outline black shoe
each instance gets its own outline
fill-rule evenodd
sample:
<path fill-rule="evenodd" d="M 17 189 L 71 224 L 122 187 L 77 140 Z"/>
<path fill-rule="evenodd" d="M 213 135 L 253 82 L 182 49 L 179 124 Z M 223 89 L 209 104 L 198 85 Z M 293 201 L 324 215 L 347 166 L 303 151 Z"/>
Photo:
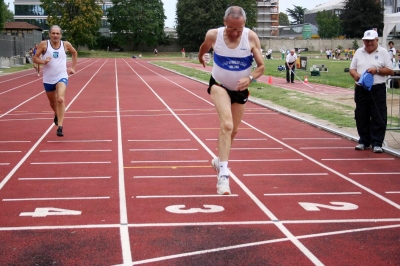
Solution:
<path fill-rule="evenodd" d="M 57 130 L 57 136 L 62 137 L 64 136 L 63 131 L 62 133 L 63 127 L 61 126 L 59 126 Z"/>
<path fill-rule="evenodd" d="M 54 123 L 57 127 L 58 125 L 58 118 L 56 114 L 54 117 Z"/>

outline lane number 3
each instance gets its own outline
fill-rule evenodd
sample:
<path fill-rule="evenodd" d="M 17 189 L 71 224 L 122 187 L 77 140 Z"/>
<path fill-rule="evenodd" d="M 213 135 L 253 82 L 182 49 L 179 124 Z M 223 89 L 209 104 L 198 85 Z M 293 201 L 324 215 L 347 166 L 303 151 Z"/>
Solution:
<path fill-rule="evenodd" d="M 184 205 L 172 205 L 167 207 L 166 208 L 166 209 L 168 212 L 180 214 L 184 214 L 203 213 L 213 213 L 225 211 L 223 210 L 225 209 L 221 206 L 215 205 L 203 205 L 204 208 L 194 208 L 184 209 L 187 207 Z"/>

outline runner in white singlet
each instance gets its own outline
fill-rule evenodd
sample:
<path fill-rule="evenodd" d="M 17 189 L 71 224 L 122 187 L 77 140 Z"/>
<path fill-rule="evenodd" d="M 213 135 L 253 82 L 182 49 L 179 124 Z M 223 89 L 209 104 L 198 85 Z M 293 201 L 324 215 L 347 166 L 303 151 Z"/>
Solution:
<path fill-rule="evenodd" d="M 62 36 L 60 27 L 54 24 L 49 31 L 50 40 L 41 41 L 34 57 L 33 56 L 33 61 L 38 64 L 43 64 L 43 81 L 45 90 L 51 107 L 54 112 L 54 122 L 57 127 L 57 136 L 61 137 L 64 136 L 63 129 L 63 124 L 65 113 L 65 94 L 68 83 L 68 74 L 74 74 L 77 62 L 77 52 L 73 46 L 67 41 L 61 41 Z M 67 69 L 66 64 L 66 51 L 70 52 L 72 56 L 72 67 Z"/>
<path fill-rule="evenodd" d="M 231 192 L 229 185 L 229 175 L 228 162 L 231 146 L 242 118 L 249 93 L 248 88 L 251 82 L 253 82 L 264 73 L 264 65 L 259 38 L 255 32 L 245 27 L 246 19 L 246 15 L 243 9 L 238 6 L 231 6 L 226 10 L 224 18 L 224 27 L 217 29 L 212 29 L 207 32 L 205 39 L 200 48 L 198 56 L 200 62 L 205 68 L 206 64 L 204 56 L 212 47 L 214 52 L 214 61 L 212 73 L 208 89 L 218 114 L 220 122 L 220 129 L 218 139 L 218 156 L 212 160 L 212 166 L 217 172 L 217 194 L 229 195 Z M 253 58 L 255 59 L 257 66 L 253 71 L 251 70 Z"/>

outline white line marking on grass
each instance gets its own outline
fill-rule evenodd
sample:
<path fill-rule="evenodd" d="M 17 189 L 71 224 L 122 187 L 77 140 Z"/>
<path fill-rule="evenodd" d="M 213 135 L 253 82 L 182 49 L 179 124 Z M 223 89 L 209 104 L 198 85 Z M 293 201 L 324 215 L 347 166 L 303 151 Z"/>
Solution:
<path fill-rule="evenodd" d="M 319 193 L 278 193 L 268 194 L 264 194 L 264 196 L 296 196 L 313 195 L 358 195 L 363 194 L 360 192 L 323 192 Z"/>
<path fill-rule="evenodd" d="M 24 198 L 6 199 L 1 200 L 4 201 L 9 202 L 14 201 L 35 201 L 54 200 L 91 200 L 106 199 L 110 199 L 110 197 L 108 196 L 105 196 L 101 197 L 69 197 L 51 198 Z"/>

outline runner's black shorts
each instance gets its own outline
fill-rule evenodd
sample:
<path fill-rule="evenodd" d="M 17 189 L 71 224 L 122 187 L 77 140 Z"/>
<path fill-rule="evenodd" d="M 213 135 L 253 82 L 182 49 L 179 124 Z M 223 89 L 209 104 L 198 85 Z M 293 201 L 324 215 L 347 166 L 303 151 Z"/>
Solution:
<path fill-rule="evenodd" d="M 231 104 L 236 103 L 241 104 L 245 104 L 247 101 L 250 94 L 248 89 L 246 89 L 242 91 L 233 91 L 226 88 L 221 84 L 217 83 L 213 77 L 212 76 L 210 77 L 209 86 L 207 92 L 210 94 L 211 87 L 214 85 L 220 86 L 226 90 L 231 100 Z"/>

